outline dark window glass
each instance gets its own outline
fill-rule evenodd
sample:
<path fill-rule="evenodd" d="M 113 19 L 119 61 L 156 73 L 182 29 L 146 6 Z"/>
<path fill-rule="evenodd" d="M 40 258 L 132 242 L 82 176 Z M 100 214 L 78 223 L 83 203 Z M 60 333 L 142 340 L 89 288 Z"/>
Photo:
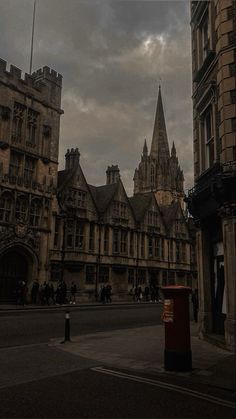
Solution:
<path fill-rule="evenodd" d="M 28 210 L 28 202 L 25 200 L 27 199 L 19 198 L 16 202 L 15 215 L 17 220 L 25 221 L 27 220 Z"/>
<path fill-rule="evenodd" d="M 95 266 L 91 265 L 87 265 L 86 268 L 86 283 L 89 284 L 93 284 L 95 281 Z"/>
<path fill-rule="evenodd" d="M 101 283 L 105 283 L 109 282 L 109 267 L 100 266 L 99 269 L 99 282 Z"/>
<path fill-rule="evenodd" d="M 114 253 L 118 253 L 119 251 L 119 230 L 113 230 L 113 251 Z"/>
<path fill-rule="evenodd" d="M 80 250 L 82 250 L 84 247 L 84 224 L 82 223 L 78 220 L 76 220 L 75 233 L 75 247 Z"/>
<path fill-rule="evenodd" d="M 5 194 L 0 197 L 0 221 L 2 221 L 8 223 L 11 221 L 12 207 L 13 202 L 11 196 L 7 194 Z"/>
<path fill-rule="evenodd" d="M 89 233 L 89 251 L 92 252 L 94 251 L 94 244 L 95 232 L 95 228 L 94 224 L 90 224 Z"/>
<path fill-rule="evenodd" d="M 41 205 L 39 201 L 35 200 L 31 202 L 30 211 L 30 225 L 36 227 L 38 227 L 40 223 L 41 209 Z"/>
<path fill-rule="evenodd" d="M 108 254 L 109 250 L 109 227 L 105 227 L 104 232 L 104 253 Z"/>

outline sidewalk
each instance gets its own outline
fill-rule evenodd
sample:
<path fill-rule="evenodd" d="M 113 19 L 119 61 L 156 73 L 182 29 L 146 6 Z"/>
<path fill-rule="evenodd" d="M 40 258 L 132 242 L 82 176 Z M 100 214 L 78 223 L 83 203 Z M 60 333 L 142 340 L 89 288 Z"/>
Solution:
<path fill-rule="evenodd" d="M 192 361 L 193 371 L 184 373 L 166 372 L 164 369 L 164 325 L 148 326 L 140 328 L 119 330 L 110 332 L 102 332 L 79 336 L 71 336 L 72 342 L 61 345 L 58 340 L 51 341 L 51 345 L 60 349 L 85 358 L 95 360 L 104 365 L 115 368 L 132 370 L 138 373 L 174 375 L 188 377 L 198 382 L 208 384 L 212 386 L 223 388 L 227 390 L 236 391 L 235 382 L 235 355 L 229 352 L 204 341 L 199 339 L 197 335 L 198 324 L 191 322 L 191 337 Z"/>
<path fill-rule="evenodd" d="M 0 313 L 3 312 L 8 311 L 10 312 L 23 311 L 49 310 L 68 309 L 74 309 L 84 307 L 107 307 L 112 308 L 113 306 L 126 305 L 134 306 L 135 305 L 146 305 L 150 306 L 150 302 L 145 301 L 141 303 L 130 301 L 132 300 L 127 300 L 125 301 L 115 301 L 111 303 L 103 304 L 100 302 L 79 302 L 74 305 L 75 304 L 68 304 L 70 303 L 62 304 L 53 304 L 49 305 L 29 304 L 22 305 L 10 304 L 0 304 Z M 158 304 L 163 304 L 159 302 Z"/>

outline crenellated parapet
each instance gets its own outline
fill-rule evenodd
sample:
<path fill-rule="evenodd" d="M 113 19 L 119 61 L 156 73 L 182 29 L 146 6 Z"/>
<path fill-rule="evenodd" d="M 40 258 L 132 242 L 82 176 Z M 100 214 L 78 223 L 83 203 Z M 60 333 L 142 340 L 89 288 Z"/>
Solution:
<path fill-rule="evenodd" d="M 37 84 L 37 82 L 43 80 L 47 80 L 58 85 L 58 86 L 62 86 L 62 75 L 58 73 L 54 70 L 49 68 L 48 66 L 45 66 L 41 69 L 39 69 L 35 72 L 32 75 L 32 76 Z"/>
<path fill-rule="evenodd" d="M 40 100 L 43 100 L 48 102 L 54 106 L 60 107 L 61 97 L 62 79 L 62 75 L 58 73 L 54 70 L 46 66 L 36 71 L 31 75 L 27 73 L 23 74 L 22 70 L 11 64 L 8 71 L 6 61 L 0 58 L 0 80 L 4 83 L 10 85 L 11 89 L 14 85 L 15 90 L 23 91 L 36 97 Z"/>

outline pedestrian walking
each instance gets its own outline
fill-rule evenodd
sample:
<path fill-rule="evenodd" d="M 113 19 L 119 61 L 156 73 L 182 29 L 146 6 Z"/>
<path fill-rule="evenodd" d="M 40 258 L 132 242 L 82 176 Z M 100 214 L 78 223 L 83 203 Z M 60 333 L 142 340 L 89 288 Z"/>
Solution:
<path fill-rule="evenodd" d="M 148 301 L 149 301 L 149 296 L 150 290 L 148 285 L 147 284 L 144 290 L 145 296 L 145 300 Z"/>
<path fill-rule="evenodd" d="M 138 300 L 136 301 L 141 302 L 143 298 L 143 293 L 142 288 L 140 285 L 138 288 Z"/>
<path fill-rule="evenodd" d="M 111 303 L 112 302 L 111 297 L 112 288 L 110 284 L 107 284 L 105 288 L 105 292 L 106 300 L 107 303 Z"/>
<path fill-rule="evenodd" d="M 70 292 L 70 304 L 76 304 L 76 296 L 77 288 L 76 284 L 72 281 Z"/>
<path fill-rule="evenodd" d="M 37 280 L 34 280 L 33 283 L 31 290 L 31 300 L 32 304 L 36 304 L 37 303 L 38 295 L 39 288 L 39 284 Z"/>
<path fill-rule="evenodd" d="M 55 292 L 53 284 L 51 283 L 49 287 L 50 289 L 50 298 L 53 304 L 55 305 L 56 301 L 55 300 Z"/>
<path fill-rule="evenodd" d="M 104 284 L 101 289 L 100 298 L 100 299 L 103 305 L 104 304 L 106 303 L 106 290 Z"/>

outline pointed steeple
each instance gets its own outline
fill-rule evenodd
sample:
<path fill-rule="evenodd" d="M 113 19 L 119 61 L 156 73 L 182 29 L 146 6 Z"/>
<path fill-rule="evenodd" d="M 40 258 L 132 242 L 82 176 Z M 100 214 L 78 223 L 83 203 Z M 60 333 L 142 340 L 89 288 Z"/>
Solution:
<path fill-rule="evenodd" d="M 143 149 L 143 156 L 145 156 L 145 158 L 148 154 L 148 150 L 146 140 L 145 138 Z"/>
<path fill-rule="evenodd" d="M 166 159 L 170 157 L 168 141 L 165 122 L 163 106 L 162 101 L 161 91 L 161 87 L 159 84 L 159 89 L 158 96 L 156 112 L 154 126 L 152 141 L 150 156 L 151 157 L 157 159 Z"/>
<path fill-rule="evenodd" d="M 171 152 L 171 156 L 174 157 L 176 157 L 176 150 L 174 140 L 173 142 Z"/>

